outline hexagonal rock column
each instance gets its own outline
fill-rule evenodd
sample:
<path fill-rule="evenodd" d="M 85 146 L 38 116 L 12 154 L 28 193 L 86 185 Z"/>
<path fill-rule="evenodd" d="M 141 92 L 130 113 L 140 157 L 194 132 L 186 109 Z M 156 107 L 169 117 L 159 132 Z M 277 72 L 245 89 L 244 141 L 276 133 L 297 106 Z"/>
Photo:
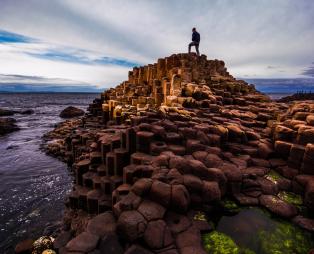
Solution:
<path fill-rule="evenodd" d="M 154 133 L 146 131 L 140 131 L 136 133 L 136 145 L 137 151 L 139 151 L 145 153 L 149 153 L 150 151 L 150 143 L 153 141 Z"/>

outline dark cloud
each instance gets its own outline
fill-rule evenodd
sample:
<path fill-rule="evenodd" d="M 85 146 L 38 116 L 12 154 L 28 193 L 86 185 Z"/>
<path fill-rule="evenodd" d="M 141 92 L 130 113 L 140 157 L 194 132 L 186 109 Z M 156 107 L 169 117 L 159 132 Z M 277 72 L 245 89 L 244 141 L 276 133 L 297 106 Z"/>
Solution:
<path fill-rule="evenodd" d="M 307 76 L 314 77 L 314 66 L 311 66 L 309 67 L 302 72 L 301 74 Z M 314 63 L 314 62 L 312 63 L 313 65 Z"/>
<path fill-rule="evenodd" d="M 267 68 L 268 69 L 277 69 L 279 67 L 277 66 L 268 65 Z"/>

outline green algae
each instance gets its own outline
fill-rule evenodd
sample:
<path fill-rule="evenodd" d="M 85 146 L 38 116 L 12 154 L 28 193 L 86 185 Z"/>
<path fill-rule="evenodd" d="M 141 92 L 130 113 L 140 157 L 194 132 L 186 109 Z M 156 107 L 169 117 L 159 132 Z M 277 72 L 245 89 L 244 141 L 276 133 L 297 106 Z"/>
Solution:
<path fill-rule="evenodd" d="M 279 180 L 283 178 L 280 174 L 273 170 L 272 170 L 267 174 L 265 175 L 266 179 L 267 179 L 273 182 L 273 183 L 277 183 Z"/>
<path fill-rule="evenodd" d="M 301 206 L 303 202 L 302 197 L 299 195 L 291 192 L 281 191 L 280 193 L 279 191 L 278 197 L 284 201 L 288 203 L 292 204 L 296 206 Z"/>
<path fill-rule="evenodd" d="M 258 232 L 258 240 L 260 244 L 261 253 L 268 254 L 307 254 L 313 245 L 313 241 L 309 233 L 303 231 L 299 228 L 291 224 L 292 223 L 281 221 L 283 222 L 278 222 L 276 228 L 272 231 L 268 231 L 262 230 Z"/>
<path fill-rule="evenodd" d="M 238 254 L 239 252 L 239 248 L 232 239 L 228 236 L 224 234 L 217 231 L 213 231 L 213 232 L 206 234 L 205 233 L 202 237 L 204 248 L 208 254 Z"/>
<path fill-rule="evenodd" d="M 249 249 L 245 248 L 240 248 L 232 239 L 232 238 L 222 233 L 217 231 L 213 231 L 213 232 L 202 235 L 202 239 L 205 251 L 209 254 L 255 254 L 255 252 Z"/>
<path fill-rule="evenodd" d="M 236 213 L 240 212 L 241 208 L 238 206 L 236 202 L 230 199 L 226 199 L 222 201 L 224 208 L 227 212 Z"/>
<path fill-rule="evenodd" d="M 193 220 L 203 221 L 207 221 L 207 217 L 206 217 L 205 213 L 204 213 L 200 211 L 199 211 L 194 215 Z"/>

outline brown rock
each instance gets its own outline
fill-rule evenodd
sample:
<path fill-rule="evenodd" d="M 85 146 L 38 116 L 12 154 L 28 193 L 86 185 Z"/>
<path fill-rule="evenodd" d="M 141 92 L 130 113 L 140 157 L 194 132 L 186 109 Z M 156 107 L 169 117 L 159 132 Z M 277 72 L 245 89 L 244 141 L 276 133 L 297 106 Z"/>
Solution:
<path fill-rule="evenodd" d="M 288 203 L 287 203 L 275 196 L 269 195 L 261 195 L 259 198 L 260 204 L 272 212 L 276 214 L 285 218 L 290 218 L 295 216 L 296 214 L 297 216 L 297 208 L 294 206 Z"/>
<path fill-rule="evenodd" d="M 187 174 L 183 176 L 183 180 L 184 184 L 189 191 L 193 191 L 200 192 L 202 190 L 203 186 L 203 184 L 202 180 L 198 177 L 190 174 Z"/>
<path fill-rule="evenodd" d="M 86 231 L 90 233 L 99 236 L 101 239 L 104 235 L 108 234 L 112 234 L 115 233 L 116 229 L 116 222 L 114 217 L 112 213 L 110 212 L 106 212 L 96 216 L 89 221 L 87 225 Z"/>
<path fill-rule="evenodd" d="M 85 112 L 82 110 L 78 108 L 71 106 L 68 107 L 61 111 L 60 115 L 58 115 L 62 118 L 71 118 L 80 116 L 84 115 Z"/>
<path fill-rule="evenodd" d="M 203 181 L 203 185 L 202 196 L 203 202 L 208 203 L 208 202 L 220 200 L 221 196 L 221 194 L 218 183 L 216 182 Z"/>
<path fill-rule="evenodd" d="M 153 181 L 150 192 L 150 197 L 153 201 L 157 202 L 166 207 L 169 205 L 171 198 L 171 187 L 170 185 L 160 181 L 156 180 L 157 181 Z"/>
<path fill-rule="evenodd" d="M 191 225 L 191 222 L 187 216 L 170 211 L 166 213 L 165 220 L 170 229 L 172 233 L 176 235 L 177 234 L 188 229 Z"/>
<path fill-rule="evenodd" d="M 138 211 L 132 210 L 134 211 L 126 211 L 122 212 L 118 220 L 117 225 L 117 231 L 121 237 L 130 242 L 132 242 L 141 237 L 142 237 L 146 229 L 147 222 L 143 216 Z"/>
<path fill-rule="evenodd" d="M 154 220 L 161 219 L 164 217 L 165 212 L 165 208 L 158 203 L 150 201 L 151 200 L 143 200 L 139 207 L 138 208 L 138 212 L 140 212 L 146 219 L 148 221 Z"/>
<path fill-rule="evenodd" d="M 93 234 L 87 232 L 83 232 L 76 237 L 74 238 L 66 244 L 66 249 L 71 252 L 89 252 L 95 249 L 99 240 L 99 237 Z"/>
<path fill-rule="evenodd" d="M 172 185 L 171 196 L 171 207 L 179 212 L 185 212 L 188 210 L 190 202 L 190 197 L 189 193 L 184 185 L 178 184 L 179 185 L 175 184 L 176 185 Z"/>
<path fill-rule="evenodd" d="M 152 221 L 148 223 L 147 228 L 145 231 L 144 235 L 144 239 L 146 243 L 150 248 L 151 249 L 160 249 L 165 247 L 168 246 L 173 243 L 173 239 L 170 231 L 166 224 L 163 220 L 159 220 L 155 221 Z"/>
<path fill-rule="evenodd" d="M 33 244 L 34 240 L 30 239 L 25 239 L 27 240 L 20 241 L 15 247 L 14 253 L 15 252 L 17 254 L 29 254 L 31 253 L 33 248 Z"/>

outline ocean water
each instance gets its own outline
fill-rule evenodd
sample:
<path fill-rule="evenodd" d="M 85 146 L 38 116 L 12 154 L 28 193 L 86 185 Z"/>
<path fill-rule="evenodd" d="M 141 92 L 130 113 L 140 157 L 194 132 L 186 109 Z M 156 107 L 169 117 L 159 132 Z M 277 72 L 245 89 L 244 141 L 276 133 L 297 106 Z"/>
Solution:
<path fill-rule="evenodd" d="M 0 94 L 0 108 L 5 108 L 17 110 L 24 109 L 33 109 L 35 114 L 27 115 L 23 115 L 17 114 L 13 116 L 17 121 L 17 125 L 22 129 L 20 130 L 0 137 L 0 254 L 13 253 L 13 248 L 18 241 L 29 237 L 34 238 L 43 234 L 44 229 L 49 226 L 53 227 L 62 217 L 62 213 L 64 208 L 64 199 L 66 195 L 70 190 L 72 186 L 72 177 L 65 163 L 61 162 L 56 159 L 46 155 L 39 149 L 42 142 L 42 135 L 53 129 L 54 125 L 62 120 L 58 115 L 63 108 L 71 105 L 86 110 L 88 105 L 98 94 L 58 93 L 30 93 Z"/>

